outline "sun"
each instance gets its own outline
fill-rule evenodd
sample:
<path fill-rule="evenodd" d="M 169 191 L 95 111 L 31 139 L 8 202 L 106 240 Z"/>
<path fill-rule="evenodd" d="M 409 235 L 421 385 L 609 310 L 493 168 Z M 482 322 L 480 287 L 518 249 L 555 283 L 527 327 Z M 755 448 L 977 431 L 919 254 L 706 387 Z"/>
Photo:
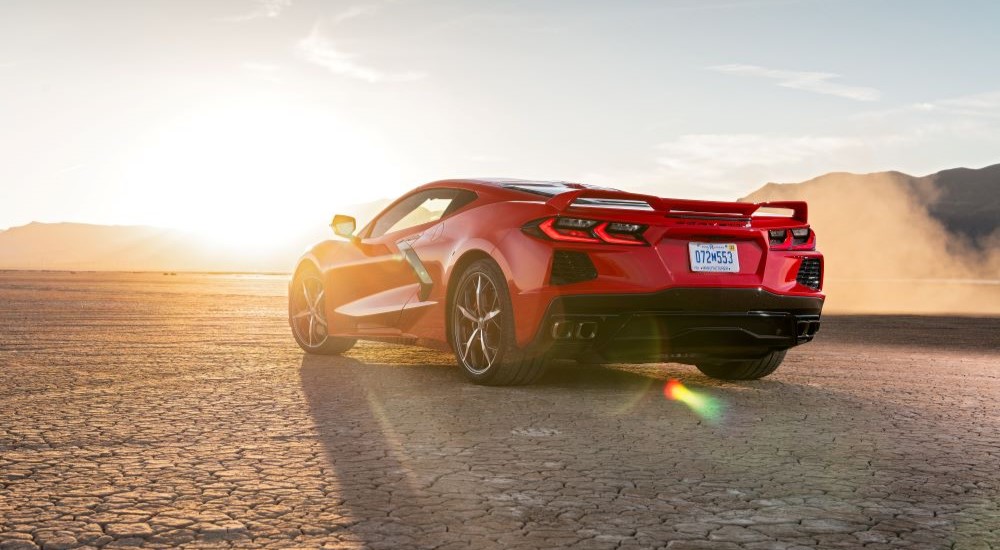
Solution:
<path fill-rule="evenodd" d="M 200 109 L 157 129 L 139 149 L 128 167 L 127 183 L 119 199 L 121 207 L 128 208 L 139 223 L 176 228 L 196 233 L 210 242 L 251 253 L 256 249 L 279 246 L 314 228 L 326 225 L 338 207 L 380 198 L 398 179 L 386 150 L 373 137 L 346 123 L 343 118 L 328 110 L 282 102 L 257 102 Z"/>

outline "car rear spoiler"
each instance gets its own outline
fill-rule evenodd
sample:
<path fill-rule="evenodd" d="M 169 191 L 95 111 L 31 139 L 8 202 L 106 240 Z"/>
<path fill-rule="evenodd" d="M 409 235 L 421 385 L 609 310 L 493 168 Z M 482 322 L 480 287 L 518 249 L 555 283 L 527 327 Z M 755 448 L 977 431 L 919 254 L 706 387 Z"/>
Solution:
<path fill-rule="evenodd" d="M 593 204 L 585 206 L 604 208 L 626 207 L 630 203 L 646 203 L 652 211 L 661 212 L 665 215 L 679 217 L 704 215 L 716 217 L 739 217 L 748 218 L 761 208 L 770 208 L 787 209 L 792 211 L 791 218 L 803 223 L 807 223 L 808 217 L 807 203 L 802 201 L 782 201 L 755 203 L 671 199 L 619 191 L 595 189 L 579 189 L 558 194 L 547 200 L 547 205 L 561 212 L 573 207 L 576 202 L 582 199 L 603 199 L 610 202 L 606 204 Z M 614 202 L 620 200 L 620 205 Z"/>

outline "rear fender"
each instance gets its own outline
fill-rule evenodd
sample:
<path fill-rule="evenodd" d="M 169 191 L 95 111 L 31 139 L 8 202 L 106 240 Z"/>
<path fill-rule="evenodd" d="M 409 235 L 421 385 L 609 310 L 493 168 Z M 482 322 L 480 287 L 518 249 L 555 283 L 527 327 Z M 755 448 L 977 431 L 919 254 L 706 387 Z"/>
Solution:
<path fill-rule="evenodd" d="M 520 347 L 527 346 L 533 339 L 554 293 L 559 291 L 546 285 L 553 251 L 552 246 L 546 242 L 525 235 L 520 229 L 511 229 L 499 243 L 493 255 L 507 279 L 514 314 L 516 339 Z"/>
<path fill-rule="evenodd" d="M 533 239 L 529 240 L 521 231 L 521 226 L 534 219 L 554 214 L 555 210 L 543 202 L 502 202 L 490 203 L 445 221 L 444 238 L 453 238 L 455 244 L 444 267 L 443 275 L 445 295 L 440 297 L 442 303 L 447 304 L 447 293 L 458 280 L 470 254 L 481 254 L 489 257 L 498 265 L 506 280 L 511 297 L 518 345 L 524 346 L 530 339 L 537 327 L 535 308 L 530 299 L 525 300 L 523 296 L 526 290 L 536 286 L 536 281 L 544 281 L 551 255 L 546 244 Z M 462 234 L 473 227 L 478 229 L 475 234 Z M 446 322 L 447 314 L 441 316 L 441 321 Z M 523 329 L 522 325 L 531 326 L 530 330 Z M 461 219 L 466 216 L 470 216 L 469 222 Z"/>

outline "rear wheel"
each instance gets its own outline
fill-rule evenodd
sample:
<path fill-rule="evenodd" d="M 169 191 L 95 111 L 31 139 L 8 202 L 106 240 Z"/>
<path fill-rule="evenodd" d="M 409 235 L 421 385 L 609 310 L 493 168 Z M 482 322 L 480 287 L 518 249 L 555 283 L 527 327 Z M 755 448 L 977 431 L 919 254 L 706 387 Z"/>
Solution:
<path fill-rule="evenodd" d="M 472 263 L 461 275 L 450 301 L 450 337 L 460 367 L 467 378 L 476 383 L 490 385 L 513 385 L 528 384 L 538 379 L 544 371 L 545 359 L 543 355 L 528 354 L 518 349 L 516 343 L 513 310 L 505 278 L 494 262 L 484 259 Z"/>
<path fill-rule="evenodd" d="M 289 293 L 289 320 L 295 340 L 304 351 L 314 354 L 335 355 L 347 351 L 355 344 L 357 340 L 329 336 L 325 306 L 325 291 L 322 277 L 316 268 L 310 266 L 301 268 L 294 278 Z"/>
<path fill-rule="evenodd" d="M 706 375 L 712 378 L 724 380 L 753 380 L 762 378 L 774 372 L 783 360 L 786 354 L 786 350 L 773 351 L 758 359 L 750 360 L 722 361 L 707 361 L 697 364 L 697 368 Z"/>

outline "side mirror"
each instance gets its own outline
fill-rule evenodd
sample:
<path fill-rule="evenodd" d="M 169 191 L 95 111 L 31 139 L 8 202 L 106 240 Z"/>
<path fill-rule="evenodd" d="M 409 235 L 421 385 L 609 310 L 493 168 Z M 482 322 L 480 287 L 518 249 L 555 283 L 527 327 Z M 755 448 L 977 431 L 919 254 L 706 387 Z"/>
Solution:
<path fill-rule="evenodd" d="M 354 233 L 356 229 L 356 221 L 354 217 L 339 214 L 334 216 L 331 226 L 335 234 L 339 236 L 354 240 Z"/>

